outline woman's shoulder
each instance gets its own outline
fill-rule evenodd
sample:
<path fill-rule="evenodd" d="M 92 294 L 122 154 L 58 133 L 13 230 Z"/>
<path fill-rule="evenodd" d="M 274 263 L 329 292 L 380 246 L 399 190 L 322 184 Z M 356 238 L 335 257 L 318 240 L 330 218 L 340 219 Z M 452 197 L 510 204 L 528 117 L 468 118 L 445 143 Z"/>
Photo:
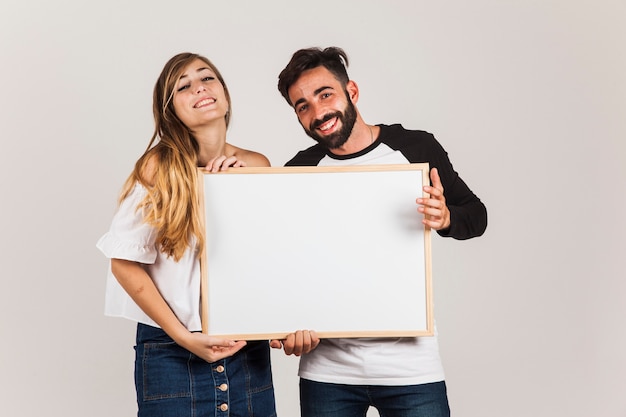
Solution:
<path fill-rule="evenodd" d="M 245 162 L 247 166 L 254 167 L 270 167 L 270 161 L 266 156 L 259 152 L 246 149 L 235 146 L 231 144 L 227 144 L 231 147 L 232 155 Z"/>
<path fill-rule="evenodd" d="M 143 183 L 151 186 L 155 184 L 155 181 L 158 169 L 159 168 L 161 159 L 159 153 L 152 150 L 147 152 L 144 156 L 138 163 L 137 169 L 137 173 Z"/>

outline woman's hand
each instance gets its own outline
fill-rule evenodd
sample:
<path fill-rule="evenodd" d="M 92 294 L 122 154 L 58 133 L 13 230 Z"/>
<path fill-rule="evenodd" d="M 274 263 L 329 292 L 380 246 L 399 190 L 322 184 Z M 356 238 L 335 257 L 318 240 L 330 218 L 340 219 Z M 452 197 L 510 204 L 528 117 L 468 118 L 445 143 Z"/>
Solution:
<path fill-rule="evenodd" d="M 210 363 L 232 356 L 246 345 L 247 341 L 234 341 L 217 337 L 210 336 L 202 333 L 195 332 L 191 332 L 181 339 L 177 340 L 178 344 L 199 357 Z"/>
<path fill-rule="evenodd" d="M 220 171 L 224 171 L 231 167 L 243 167 L 247 166 L 246 162 L 239 160 L 236 156 L 232 156 L 228 157 L 224 155 L 217 157 L 210 160 L 204 168 L 206 171 L 214 173 Z"/>
<path fill-rule="evenodd" d="M 112 272 L 126 291 L 140 308 L 153 320 L 179 345 L 208 362 L 213 362 L 233 355 L 246 345 L 245 341 L 237 342 L 196 332 L 189 332 L 178 319 L 163 298 L 145 269 L 137 262 L 113 258 L 111 262 Z"/>

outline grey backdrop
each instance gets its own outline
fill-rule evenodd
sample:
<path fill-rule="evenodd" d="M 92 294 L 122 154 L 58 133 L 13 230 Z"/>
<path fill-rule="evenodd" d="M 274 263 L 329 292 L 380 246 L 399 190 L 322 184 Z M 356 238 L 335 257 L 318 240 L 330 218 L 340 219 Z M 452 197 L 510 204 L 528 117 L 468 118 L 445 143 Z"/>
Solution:
<path fill-rule="evenodd" d="M 124 320 L 102 317 L 106 261 L 93 245 L 110 223 L 118 190 L 152 133 L 151 90 L 163 63 L 177 52 L 192 51 L 208 55 L 222 71 L 233 93 L 234 117 L 229 139 L 235 144 L 264 152 L 278 166 L 298 150 L 311 144 L 275 88 L 277 75 L 297 48 L 316 45 L 344 47 L 351 57 L 350 74 L 361 87 L 360 109 L 367 123 L 392 123 L 432 131 L 445 147 L 458 171 L 487 205 L 491 222 L 484 238 L 463 242 L 433 238 L 435 310 L 453 414 L 460 417 L 626 416 L 626 362 L 624 252 L 626 97 L 626 4 L 621 0 L 327 1 L 151 1 L 3 0 L 0 9 L 1 92 L 0 97 L 1 264 L 0 319 L 0 414 L 8 416 L 132 416 L 135 411 L 132 373 L 134 325 Z M 296 359 L 273 354 L 280 417 L 298 416 Z M 299 283 L 284 296 L 303 296 L 309 283 Z"/>

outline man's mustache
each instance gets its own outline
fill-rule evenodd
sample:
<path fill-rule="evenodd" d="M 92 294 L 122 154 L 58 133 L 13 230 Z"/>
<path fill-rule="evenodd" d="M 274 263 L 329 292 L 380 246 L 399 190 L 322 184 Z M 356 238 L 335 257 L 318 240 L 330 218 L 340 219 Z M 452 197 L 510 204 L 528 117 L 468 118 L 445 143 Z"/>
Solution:
<path fill-rule="evenodd" d="M 316 129 L 321 125 L 335 117 L 341 119 L 343 113 L 339 112 L 335 112 L 326 115 L 321 119 L 317 119 L 312 122 L 311 125 L 311 130 Z"/>

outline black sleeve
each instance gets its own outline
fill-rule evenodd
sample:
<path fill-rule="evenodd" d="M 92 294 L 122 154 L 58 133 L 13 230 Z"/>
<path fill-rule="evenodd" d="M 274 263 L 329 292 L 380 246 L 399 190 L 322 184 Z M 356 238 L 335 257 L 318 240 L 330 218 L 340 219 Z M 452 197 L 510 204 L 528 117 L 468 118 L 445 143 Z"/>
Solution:
<path fill-rule="evenodd" d="M 446 199 L 446 203 L 450 211 L 450 228 L 438 231 L 439 236 L 450 237 L 461 240 L 468 239 L 482 235 L 487 228 L 487 213 L 485 205 L 480 200 L 470 189 L 454 169 L 445 150 L 432 134 L 424 131 L 411 131 L 403 129 L 400 125 L 393 125 L 385 129 L 388 145 L 402 152 L 411 163 L 419 163 L 428 162 L 430 168 L 437 167 L 444 189 L 444 195 Z"/>
<path fill-rule="evenodd" d="M 487 211 L 485 206 L 482 202 L 471 190 L 454 169 L 448 157 L 447 153 L 439 143 L 433 137 L 434 157 L 430 162 L 430 168 L 436 167 L 439 173 L 444 189 L 444 195 L 446 199 L 446 203 L 450 211 L 450 228 L 438 231 L 438 234 L 445 237 L 450 237 L 461 240 L 472 238 L 482 235 L 486 229 L 487 225 Z"/>
<path fill-rule="evenodd" d="M 317 166 L 322 158 L 326 155 L 326 151 L 319 145 L 317 144 L 307 149 L 299 152 L 284 165 L 286 166 Z"/>

